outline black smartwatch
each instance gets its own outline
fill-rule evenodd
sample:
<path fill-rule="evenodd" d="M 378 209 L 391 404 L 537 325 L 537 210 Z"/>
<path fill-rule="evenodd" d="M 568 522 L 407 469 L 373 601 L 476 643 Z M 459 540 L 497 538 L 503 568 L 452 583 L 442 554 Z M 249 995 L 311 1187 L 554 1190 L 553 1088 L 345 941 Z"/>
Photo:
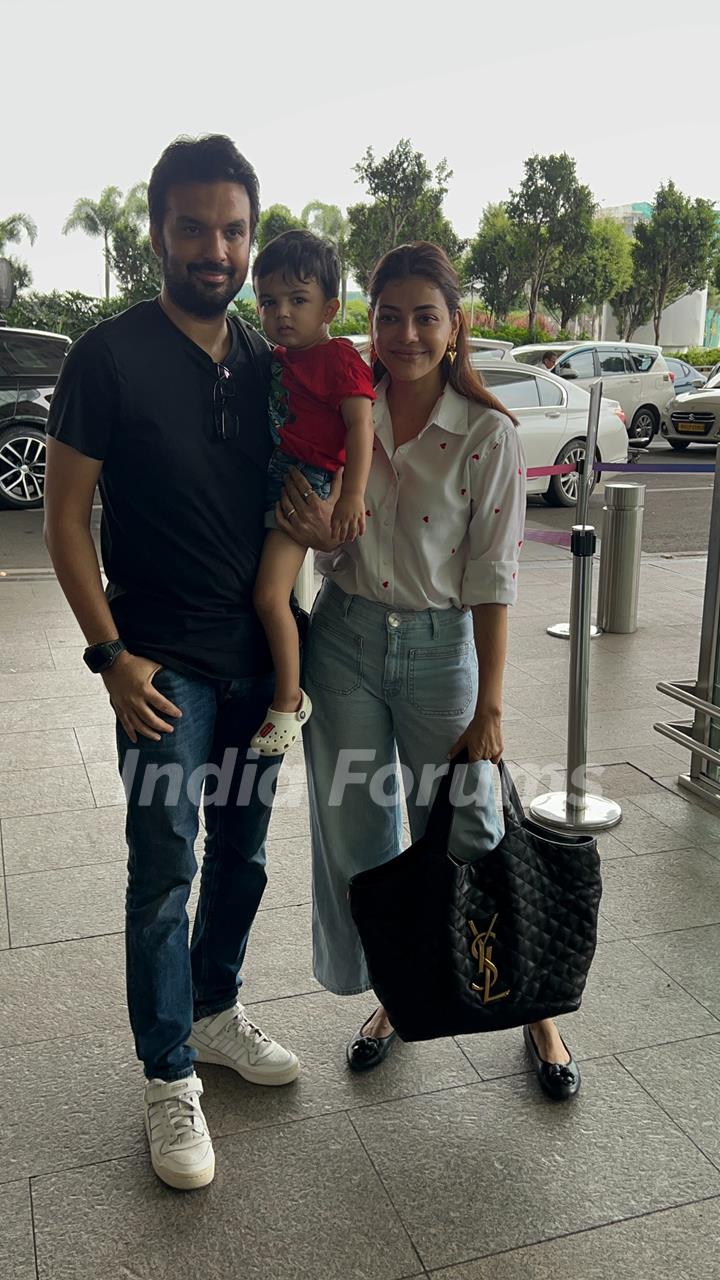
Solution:
<path fill-rule="evenodd" d="M 100 643 L 87 647 L 83 654 L 83 660 L 92 672 L 98 674 L 103 672 L 110 668 L 120 653 L 126 650 L 124 642 L 119 638 L 110 642 Z"/>

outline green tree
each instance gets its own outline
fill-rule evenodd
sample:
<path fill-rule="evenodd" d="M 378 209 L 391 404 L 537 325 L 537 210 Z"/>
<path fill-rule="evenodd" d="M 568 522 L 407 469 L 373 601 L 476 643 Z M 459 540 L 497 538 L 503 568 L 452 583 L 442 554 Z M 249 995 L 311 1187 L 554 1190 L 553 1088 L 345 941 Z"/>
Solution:
<path fill-rule="evenodd" d="M 340 261 L 341 275 L 341 299 L 340 322 L 345 323 L 347 312 L 347 288 L 349 269 L 347 250 L 347 241 L 349 225 L 339 206 L 315 201 L 305 206 L 301 215 L 301 222 L 311 231 L 334 244 Z"/>
<path fill-rule="evenodd" d="M 705 286 L 712 274 L 720 240 L 714 207 L 711 202 L 699 198 L 694 201 L 682 194 L 670 180 L 657 191 L 650 220 L 637 226 L 635 231 L 637 266 L 650 287 L 652 295 L 652 312 L 656 344 L 660 342 L 660 324 L 663 310 L 684 295 Z"/>
<path fill-rule="evenodd" d="M 160 264 L 152 248 L 149 235 L 127 216 L 120 219 L 111 234 L 110 262 L 126 305 L 132 305 L 137 302 L 154 297 L 159 293 L 162 283 Z"/>
<path fill-rule="evenodd" d="M 372 268 L 382 255 L 400 243 L 418 239 L 430 240 L 444 249 L 452 259 L 457 259 L 464 246 L 441 210 L 452 173 L 443 159 L 432 172 L 422 153 L 413 150 L 409 140 L 403 139 L 383 158 L 376 160 L 372 148 L 368 148 L 363 158 L 354 168 L 358 180 L 364 184 L 373 200 L 372 204 L 357 204 L 348 208 L 348 260 L 354 275 L 363 290 L 367 289 Z"/>
<path fill-rule="evenodd" d="M 235 298 L 233 305 L 234 313 L 241 319 L 258 331 L 262 331 L 262 327 L 255 303 L 250 299 Z"/>
<path fill-rule="evenodd" d="M 652 316 L 653 304 L 653 293 L 651 283 L 646 277 L 639 259 L 637 240 L 633 239 L 630 243 L 631 276 L 625 287 L 610 298 L 610 306 L 616 320 L 619 334 L 624 341 L 630 341 L 638 328 L 647 323 Z"/>
<path fill-rule="evenodd" d="M 262 250 L 272 239 L 286 231 L 301 228 L 303 224 L 300 219 L 294 216 L 286 205 L 275 204 L 270 206 L 260 214 L 257 227 L 256 240 L 258 252 Z"/>
<path fill-rule="evenodd" d="M 558 254 L 551 263 L 542 291 L 542 298 L 550 310 L 558 313 L 561 329 L 566 329 L 570 321 L 585 307 L 596 310 L 606 301 L 629 287 L 632 277 L 632 263 L 631 244 L 619 223 L 607 216 L 593 219 L 588 242 L 581 248 Z"/>
<path fill-rule="evenodd" d="M 19 327 L 43 330 L 63 334 L 74 340 L 92 326 L 124 309 L 126 304 L 122 298 L 100 299 L 94 298 L 77 291 L 62 292 L 54 291 L 48 294 L 30 292 L 17 298 L 6 315 L 8 324 Z"/>
<path fill-rule="evenodd" d="M 476 237 L 471 240 L 463 260 L 462 276 L 465 281 L 476 285 L 493 319 L 503 321 L 511 309 L 519 304 L 527 274 L 527 265 L 516 228 L 511 222 L 503 205 L 489 204 L 484 211 Z"/>
<path fill-rule="evenodd" d="M 63 227 L 63 235 L 78 229 L 91 237 L 102 239 L 105 270 L 105 297 L 110 298 L 110 273 L 112 262 L 111 236 L 122 220 L 140 225 L 147 216 L 146 196 L 147 185 L 140 182 L 130 189 L 124 201 L 120 189 L 114 186 L 105 188 L 97 202 L 85 197 L 78 198 Z"/>
<path fill-rule="evenodd" d="M 25 262 L 6 252 L 7 245 L 19 243 L 24 234 L 33 246 L 37 237 L 37 227 L 34 221 L 27 213 L 13 213 L 4 219 L 0 219 L 0 257 L 6 257 L 12 268 L 15 291 L 19 291 L 29 287 L 32 281 L 32 275 L 29 267 Z"/>
<path fill-rule="evenodd" d="M 534 338 L 537 312 L 546 278 L 561 255 L 580 253 L 590 240 L 592 220 L 596 207 L 589 187 L 577 181 L 575 160 L 563 153 L 558 155 L 540 156 L 534 155 L 526 160 L 524 177 L 517 191 L 511 191 L 506 207 L 508 215 L 517 232 L 527 264 L 528 295 L 528 331 Z"/>

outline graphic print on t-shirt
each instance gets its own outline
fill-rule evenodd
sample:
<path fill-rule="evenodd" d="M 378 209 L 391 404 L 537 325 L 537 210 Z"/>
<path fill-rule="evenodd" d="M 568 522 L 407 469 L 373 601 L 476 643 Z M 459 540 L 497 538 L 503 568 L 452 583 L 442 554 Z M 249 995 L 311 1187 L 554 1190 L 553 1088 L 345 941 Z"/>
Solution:
<path fill-rule="evenodd" d="M 283 383 L 283 366 L 274 359 L 271 364 L 270 389 L 269 393 L 268 410 L 271 435 L 276 448 L 281 447 L 281 430 L 290 419 L 288 391 Z"/>

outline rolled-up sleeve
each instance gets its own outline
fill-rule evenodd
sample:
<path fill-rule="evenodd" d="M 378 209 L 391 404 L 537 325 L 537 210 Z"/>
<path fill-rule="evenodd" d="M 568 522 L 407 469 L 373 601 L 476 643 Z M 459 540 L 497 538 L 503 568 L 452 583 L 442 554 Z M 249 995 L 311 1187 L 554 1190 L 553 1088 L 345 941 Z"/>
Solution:
<path fill-rule="evenodd" d="M 526 465 L 517 429 L 509 420 L 485 446 L 481 454 L 473 456 L 470 463 L 470 478 L 472 513 L 469 529 L 469 553 L 462 581 L 461 603 L 466 606 L 490 603 L 515 604 L 517 597 L 518 559 L 524 533 L 525 509 Z"/>

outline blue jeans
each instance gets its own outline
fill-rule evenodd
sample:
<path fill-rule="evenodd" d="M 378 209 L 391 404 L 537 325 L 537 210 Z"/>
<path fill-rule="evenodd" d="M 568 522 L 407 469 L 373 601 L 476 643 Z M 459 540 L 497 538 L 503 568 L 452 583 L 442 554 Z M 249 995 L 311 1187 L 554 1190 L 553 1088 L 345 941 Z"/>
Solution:
<path fill-rule="evenodd" d="M 152 680 L 156 688 L 182 710 L 183 716 L 158 743 L 140 736 L 134 745 L 117 723 L 119 763 L 128 802 L 126 832 L 129 853 L 126 910 L 127 998 L 136 1051 L 148 1077 L 172 1081 L 192 1073 L 195 1054 L 186 1044 L 193 1019 L 222 1011 L 235 1004 L 249 932 L 265 888 L 265 838 L 271 811 L 271 777 L 258 786 L 266 770 L 278 764 L 270 758 L 247 760 L 249 740 L 265 714 L 273 689 L 273 676 L 224 681 L 188 676 L 162 667 Z M 207 776 L 204 806 L 206 834 L 199 900 L 190 948 L 186 906 L 197 865 L 194 848 L 199 826 L 200 787 Z"/>
<path fill-rule="evenodd" d="M 473 716 L 477 695 L 477 668 L 471 614 L 455 609 L 414 612 L 395 609 L 348 594 L 326 581 L 314 606 L 306 645 L 303 683 L 313 702 L 313 714 L 304 732 L 310 806 L 313 865 L 313 955 L 315 975 L 326 989 L 340 995 L 366 991 L 370 985 L 363 950 L 348 905 L 348 882 L 354 874 L 397 856 L 402 845 L 402 812 L 396 756 L 399 760 L 413 841 L 424 833 L 431 805 L 443 772 L 448 771 L 447 753 Z M 502 835 L 502 821 L 496 809 L 489 761 L 468 766 L 461 794 L 457 794 L 450 849 L 455 857 L 470 861 L 495 847 Z"/>
<path fill-rule="evenodd" d="M 322 501 L 328 497 L 331 489 L 333 474 L 322 468 L 300 460 L 286 454 L 279 449 L 275 449 L 271 457 L 268 470 L 265 521 L 265 528 L 276 528 L 275 505 L 280 500 L 289 471 L 293 467 L 302 472 L 311 488 Z"/>

